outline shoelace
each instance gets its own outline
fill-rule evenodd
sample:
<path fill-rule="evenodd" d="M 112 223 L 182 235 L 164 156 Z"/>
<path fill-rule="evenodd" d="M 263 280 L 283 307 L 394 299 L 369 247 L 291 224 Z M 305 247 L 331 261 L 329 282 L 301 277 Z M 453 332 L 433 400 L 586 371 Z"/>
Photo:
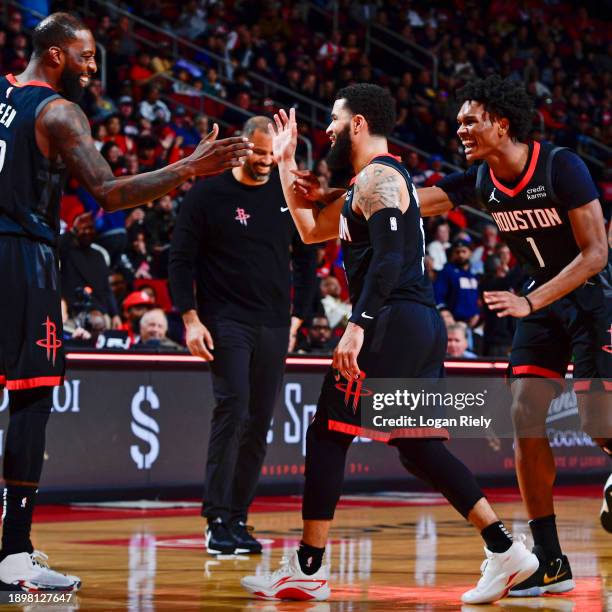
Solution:
<path fill-rule="evenodd" d="M 38 566 L 43 569 L 49 569 L 48 559 L 48 555 L 38 550 L 34 550 L 30 556 L 32 563 Z"/>
<path fill-rule="evenodd" d="M 291 571 L 289 567 L 290 561 L 290 557 L 284 555 L 281 560 L 279 569 L 275 570 L 274 572 L 269 575 L 271 580 L 275 580 L 281 578 L 286 575 L 290 575 Z"/>

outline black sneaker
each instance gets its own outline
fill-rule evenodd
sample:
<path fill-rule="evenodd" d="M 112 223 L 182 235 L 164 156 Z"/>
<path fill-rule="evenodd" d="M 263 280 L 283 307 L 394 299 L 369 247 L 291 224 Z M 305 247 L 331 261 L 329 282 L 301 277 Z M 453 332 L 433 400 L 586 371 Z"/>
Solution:
<path fill-rule="evenodd" d="M 540 565 L 537 571 L 527 579 L 510 590 L 509 595 L 516 597 L 528 597 L 537 596 L 547 593 L 561 594 L 572 590 L 576 587 L 572 577 L 571 567 L 567 558 L 564 554 L 559 558 L 555 558 L 548 560 L 543 560 L 543 555 L 539 547 L 535 546 L 532 551 L 537 556 L 540 561 Z"/>
<path fill-rule="evenodd" d="M 604 529 L 612 534 L 612 475 L 611 473 L 604 487 L 604 498 L 600 516 L 601 523 Z"/>
<path fill-rule="evenodd" d="M 262 554 L 262 545 L 251 534 L 253 528 L 248 526 L 242 521 L 232 523 L 231 528 L 231 533 L 236 543 L 236 553 L 257 554 Z"/>
<path fill-rule="evenodd" d="M 233 554 L 236 547 L 236 543 L 230 531 L 227 526 L 220 517 L 208 522 L 205 534 L 205 543 L 206 549 L 209 554 Z"/>

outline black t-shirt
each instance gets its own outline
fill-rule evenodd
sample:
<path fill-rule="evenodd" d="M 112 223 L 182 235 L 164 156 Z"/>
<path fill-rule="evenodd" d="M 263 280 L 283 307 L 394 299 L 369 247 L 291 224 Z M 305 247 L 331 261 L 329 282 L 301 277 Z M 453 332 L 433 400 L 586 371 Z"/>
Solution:
<path fill-rule="evenodd" d="M 188 192 L 181 206 L 172 238 L 169 269 L 170 285 L 174 302 L 181 313 L 196 307 L 201 318 L 221 317 L 248 323 L 279 327 L 288 325 L 291 309 L 291 257 L 293 261 L 294 314 L 305 317 L 316 288 L 316 250 L 301 242 L 283 195 L 278 174 L 275 170 L 267 183 L 260 186 L 247 186 L 236 180 L 230 170 L 218 176 L 200 181 Z M 193 290 L 194 278 L 196 286 L 195 297 Z"/>

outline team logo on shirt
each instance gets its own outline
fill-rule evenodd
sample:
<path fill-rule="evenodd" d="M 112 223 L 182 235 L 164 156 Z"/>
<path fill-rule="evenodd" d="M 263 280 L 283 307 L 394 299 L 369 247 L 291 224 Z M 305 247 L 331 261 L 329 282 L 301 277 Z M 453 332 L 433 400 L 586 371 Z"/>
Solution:
<path fill-rule="evenodd" d="M 236 217 L 233 218 L 238 221 L 241 225 L 247 226 L 248 219 L 249 219 L 251 215 L 247 214 L 245 210 L 243 208 L 239 207 L 236 210 Z"/>
<path fill-rule="evenodd" d="M 495 194 L 496 188 L 493 188 L 488 201 L 490 203 L 492 202 L 501 203 L 499 199 L 496 198 Z"/>
<path fill-rule="evenodd" d="M 57 351 L 62 345 L 62 341 L 57 338 L 57 330 L 56 325 L 48 315 L 46 321 L 41 325 L 46 328 L 46 337 L 36 341 L 37 345 L 45 349 L 48 361 L 51 361 L 53 366 L 55 365 Z"/>

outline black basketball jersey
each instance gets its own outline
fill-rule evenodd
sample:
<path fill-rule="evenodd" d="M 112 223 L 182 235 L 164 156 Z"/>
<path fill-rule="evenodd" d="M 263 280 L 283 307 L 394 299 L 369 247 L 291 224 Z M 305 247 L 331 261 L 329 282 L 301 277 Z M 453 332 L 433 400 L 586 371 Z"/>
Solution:
<path fill-rule="evenodd" d="M 388 166 L 397 170 L 405 180 L 408 190 L 410 201 L 407 211 L 399 217 L 404 224 L 406 239 L 404 253 L 404 263 L 396 286 L 386 301 L 410 300 L 434 306 L 433 289 L 424 268 L 424 232 L 417 193 L 409 174 L 397 157 L 388 154 L 375 157 L 369 162 Z M 346 195 L 340 218 L 339 234 L 343 253 L 344 266 L 347 276 L 351 301 L 353 305 L 358 302 L 373 253 L 367 222 L 363 217 L 356 214 L 352 208 L 354 178 Z"/>
<path fill-rule="evenodd" d="M 59 233 L 59 210 L 64 180 L 64 174 L 61 168 L 44 157 L 37 146 L 35 131 L 35 119 L 47 103 L 61 96 L 46 83 L 34 81 L 19 84 L 11 74 L 0 78 L 0 234 L 24 235 L 54 245 Z"/>
<path fill-rule="evenodd" d="M 545 280 L 554 276 L 577 256 L 580 250 L 574 238 L 569 219 L 567 206 L 562 206 L 553 189 L 551 166 L 556 153 L 563 149 L 551 145 L 534 142 L 531 150 L 531 154 L 522 177 L 512 190 L 498 180 L 485 161 L 478 168 L 475 188 L 478 201 L 493 217 L 502 238 L 529 274 L 539 280 Z"/>

